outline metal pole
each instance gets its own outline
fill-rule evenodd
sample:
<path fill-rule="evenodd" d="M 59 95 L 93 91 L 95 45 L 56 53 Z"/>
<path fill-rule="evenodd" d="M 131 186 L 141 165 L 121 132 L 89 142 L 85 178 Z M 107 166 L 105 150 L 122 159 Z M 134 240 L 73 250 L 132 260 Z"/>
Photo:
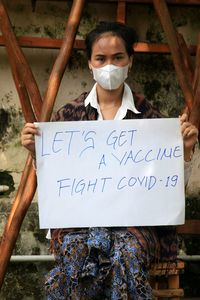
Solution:
<path fill-rule="evenodd" d="M 24 262 L 51 262 L 55 261 L 54 256 L 52 255 L 13 255 L 12 257 L 11 255 L 11 260 L 9 260 L 13 263 Z M 200 261 L 200 255 L 178 255 L 177 258 L 182 260 L 185 261 Z"/>

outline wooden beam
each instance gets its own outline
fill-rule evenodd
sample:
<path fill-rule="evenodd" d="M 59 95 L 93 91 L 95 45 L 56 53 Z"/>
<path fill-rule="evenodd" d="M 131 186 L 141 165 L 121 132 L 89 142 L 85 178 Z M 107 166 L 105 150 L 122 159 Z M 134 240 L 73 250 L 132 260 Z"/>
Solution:
<path fill-rule="evenodd" d="M 184 294 L 182 289 L 179 289 L 180 283 L 179 275 L 173 275 L 168 277 L 168 292 L 169 293 L 169 291 L 170 291 L 174 292 L 175 290 L 180 292 L 182 292 L 182 294 L 178 294 L 178 295 L 175 293 L 171 294 L 171 295 L 169 294 L 167 295 L 170 295 L 170 296 L 167 297 L 171 297 L 172 300 L 177 300 L 177 296 L 181 296 L 185 295 Z"/>
<path fill-rule="evenodd" d="M 23 100 L 20 98 L 21 102 L 22 101 L 26 99 L 26 104 L 22 105 L 22 108 L 28 105 L 29 97 L 34 107 L 35 115 L 39 119 L 40 111 L 40 105 L 42 104 L 42 100 L 40 94 L 39 89 L 36 82 L 32 72 L 22 51 L 19 46 L 14 33 L 12 29 L 12 26 L 4 4 L 2 0 L 0 0 L 0 26 L 2 34 L 5 38 L 4 40 L 6 48 L 8 54 L 8 58 L 10 62 L 13 75 L 16 85 L 17 89 L 23 86 L 21 90 L 21 95 L 23 94 Z M 23 93 L 26 89 L 29 93 Z M 32 117 L 29 121 L 33 121 Z M 26 118 L 26 113 L 25 116 Z M 27 118 L 26 119 L 28 122 Z"/>
<path fill-rule="evenodd" d="M 200 5 L 200 1 L 198 0 L 167 0 L 166 2 L 171 5 Z M 139 4 L 152 4 L 153 2 L 153 0 L 126 0 L 124 1 L 128 3 Z M 115 3 L 119 0 L 87 0 L 87 2 L 100 3 Z M 50 1 L 67 2 L 72 1 L 70 0 L 38 0 L 35 2 L 40 2 L 44 1 L 45 2 Z"/>
<path fill-rule="evenodd" d="M 188 74 L 189 79 L 192 86 L 193 88 L 194 74 L 194 67 L 192 59 L 190 53 L 189 53 L 187 45 L 184 39 L 183 35 L 177 32 L 177 36 L 178 42 L 179 45 L 182 58 L 185 68 L 185 69 Z"/>
<path fill-rule="evenodd" d="M 162 262 L 156 263 L 151 265 L 151 269 L 153 272 L 156 268 L 156 270 L 160 270 L 164 269 L 173 270 L 175 265 L 177 270 L 181 270 L 185 268 L 184 267 L 185 263 L 183 261 L 179 260 L 180 261 L 172 262 Z"/>
<path fill-rule="evenodd" d="M 183 92 L 184 98 L 189 110 L 191 110 L 194 99 L 194 93 L 193 91 L 191 82 L 189 81 L 189 77 L 185 69 L 185 67 L 184 63 L 182 59 L 182 54 L 179 45 L 176 32 L 174 29 L 169 13 L 168 8 L 165 1 L 163 0 L 153 0 L 154 6 L 158 16 L 160 20 L 160 22 L 165 32 L 171 50 L 175 68 L 180 86 Z"/>
<path fill-rule="evenodd" d="M 176 229 L 178 234 L 187 234 L 200 235 L 200 220 L 186 220 L 185 224 L 177 226 L 177 228 Z"/>
<path fill-rule="evenodd" d="M 124 0 L 118 0 L 117 12 L 117 16 L 116 21 L 124 24 L 126 23 L 126 1 Z"/>
<path fill-rule="evenodd" d="M 197 49 L 198 49 L 196 56 L 196 63 L 195 70 L 193 87 L 194 91 L 194 100 L 192 108 L 190 114 L 189 118 L 190 122 L 194 124 L 199 130 L 200 128 L 200 50 L 199 52 L 200 46 L 200 35 L 198 35 Z M 200 136 L 199 137 L 200 139 Z"/>
<path fill-rule="evenodd" d="M 196 50 L 195 66 L 194 76 L 193 87 L 196 94 L 196 90 L 198 85 L 197 78 L 199 73 L 200 67 L 200 33 L 198 33 L 198 36 Z"/>
<path fill-rule="evenodd" d="M 73 0 L 71 11 L 69 16 L 64 34 L 63 42 L 53 67 L 48 83 L 44 98 L 44 105 L 42 106 L 42 110 L 40 118 L 40 122 L 50 121 L 51 115 L 56 98 L 63 75 L 72 52 L 75 40 L 78 27 L 79 26 L 82 14 L 85 4 L 85 0 Z"/>
<path fill-rule="evenodd" d="M 134 51 L 140 53 L 154 53 L 167 54 L 171 54 L 170 48 L 168 44 L 156 43 L 149 43 L 143 42 L 139 42 L 134 45 Z M 197 46 L 195 45 L 190 45 L 189 44 L 188 49 L 191 55 L 195 55 L 196 53 Z"/>
<path fill-rule="evenodd" d="M 174 262 L 163 262 L 152 264 L 149 272 L 150 274 L 150 276 L 155 276 L 172 275 L 176 275 L 180 273 L 184 268 L 184 262 L 182 261 L 176 261 Z"/>
<path fill-rule="evenodd" d="M 183 297 L 184 295 L 184 293 L 183 289 L 160 289 L 158 290 L 153 290 L 153 294 L 155 297 L 170 298 L 179 299 L 177 298 L 173 298 L 176 297 Z"/>
<path fill-rule="evenodd" d="M 62 43 L 62 39 L 56 39 L 40 37 L 27 37 L 23 36 L 25 37 L 18 37 L 17 39 L 20 46 L 26 48 L 32 48 L 51 49 L 60 49 Z M 154 43 L 138 42 L 133 46 L 136 53 L 154 53 L 169 54 L 171 53 L 168 44 Z M 75 40 L 74 47 L 74 49 L 85 50 L 85 45 L 84 40 Z M 191 55 L 195 55 L 197 46 L 195 45 L 189 45 L 188 48 Z M 0 35 L 0 46 L 5 46 L 4 38 Z"/>
<path fill-rule="evenodd" d="M 56 49 L 60 49 L 63 41 L 62 39 L 56 39 L 41 37 L 33 37 L 25 36 L 23 37 L 17 37 L 18 42 L 21 47 L 30 48 L 37 48 Z M 79 49 L 85 49 L 85 45 L 83 40 L 76 40 L 74 44 L 74 48 Z M 5 42 L 3 36 L 0 36 L 0 46 L 5 46 Z"/>

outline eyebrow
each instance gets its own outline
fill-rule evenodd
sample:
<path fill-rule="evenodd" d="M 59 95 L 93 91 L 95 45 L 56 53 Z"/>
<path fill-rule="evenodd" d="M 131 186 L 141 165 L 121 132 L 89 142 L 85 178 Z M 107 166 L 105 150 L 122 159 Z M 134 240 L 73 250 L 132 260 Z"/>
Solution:
<path fill-rule="evenodd" d="M 116 52 L 118 53 L 111 54 L 111 56 L 123 55 L 125 52 Z M 101 56 L 99 57 L 107 56 L 104 54 L 96 54 L 95 57 Z"/>

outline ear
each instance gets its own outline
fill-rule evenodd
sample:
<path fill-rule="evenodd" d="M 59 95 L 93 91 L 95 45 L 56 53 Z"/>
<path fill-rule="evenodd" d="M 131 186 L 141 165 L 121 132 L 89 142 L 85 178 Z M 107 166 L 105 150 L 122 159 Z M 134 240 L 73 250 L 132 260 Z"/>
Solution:
<path fill-rule="evenodd" d="M 130 59 L 129 66 L 129 71 L 132 67 L 133 61 L 133 55 L 131 55 L 129 59 Z"/>
<path fill-rule="evenodd" d="M 92 72 L 92 65 L 90 60 L 88 60 L 88 66 L 91 72 Z"/>

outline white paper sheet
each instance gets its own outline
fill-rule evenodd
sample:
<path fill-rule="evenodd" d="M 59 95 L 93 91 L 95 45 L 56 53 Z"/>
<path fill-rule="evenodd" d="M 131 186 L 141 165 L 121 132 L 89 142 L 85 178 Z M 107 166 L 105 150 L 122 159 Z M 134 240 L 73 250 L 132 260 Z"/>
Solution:
<path fill-rule="evenodd" d="M 102 121 L 90 121 L 38 123 L 40 135 L 36 137 L 36 150 L 40 228 L 62 228 L 108 226 L 121 226 L 174 225 L 184 223 L 185 209 L 183 154 L 183 143 L 178 119 L 146 119 L 142 120 Z"/>

